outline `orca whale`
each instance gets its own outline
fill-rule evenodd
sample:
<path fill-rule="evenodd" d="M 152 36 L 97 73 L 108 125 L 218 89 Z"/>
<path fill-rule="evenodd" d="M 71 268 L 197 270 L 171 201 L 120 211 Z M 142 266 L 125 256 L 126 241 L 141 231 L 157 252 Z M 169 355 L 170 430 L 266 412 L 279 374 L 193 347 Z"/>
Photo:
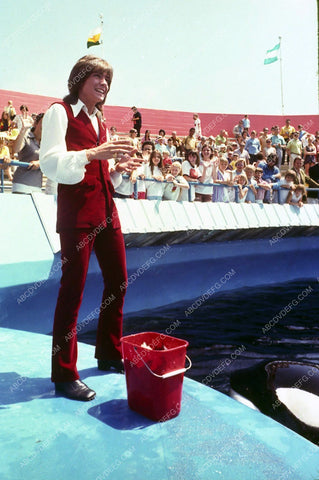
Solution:
<path fill-rule="evenodd" d="M 235 371 L 230 375 L 230 395 L 235 399 L 255 409 L 272 418 L 316 444 L 319 445 L 319 365 L 305 362 L 278 360 L 273 361 L 264 361 L 249 368 Z"/>

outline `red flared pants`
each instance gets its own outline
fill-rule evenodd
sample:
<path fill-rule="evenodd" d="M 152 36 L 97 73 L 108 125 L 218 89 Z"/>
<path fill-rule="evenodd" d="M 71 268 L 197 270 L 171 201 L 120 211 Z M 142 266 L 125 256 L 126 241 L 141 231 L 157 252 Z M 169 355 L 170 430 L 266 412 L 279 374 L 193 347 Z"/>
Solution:
<path fill-rule="evenodd" d="M 60 232 L 62 267 L 62 278 L 55 312 L 53 332 L 52 371 L 52 382 L 59 382 L 73 381 L 80 378 L 76 367 L 77 357 L 77 340 L 76 327 L 79 309 L 81 304 L 88 268 L 90 255 L 93 247 L 102 272 L 104 287 L 99 317 L 96 342 L 95 358 L 109 360 L 116 360 L 121 358 L 120 339 L 122 335 L 123 305 L 127 282 L 125 250 L 123 235 L 120 228 L 114 229 L 109 225 L 101 231 L 97 228 L 90 230 L 82 230 L 78 229 Z"/>

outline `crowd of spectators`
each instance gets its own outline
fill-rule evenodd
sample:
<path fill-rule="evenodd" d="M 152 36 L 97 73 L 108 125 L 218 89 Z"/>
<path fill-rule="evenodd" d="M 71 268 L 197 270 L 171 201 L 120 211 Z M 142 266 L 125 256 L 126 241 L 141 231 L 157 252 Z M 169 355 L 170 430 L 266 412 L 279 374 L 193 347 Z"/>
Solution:
<path fill-rule="evenodd" d="M 193 114 L 194 122 L 185 136 L 181 137 L 174 131 L 169 135 L 161 128 L 156 136 L 146 129 L 143 135 L 133 127 L 127 134 L 118 134 L 115 125 L 110 128 L 110 142 L 124 138 L 132 143 L 136 150 L 136 154 L 141 160 L 141 166 L 130 175 L 124 174 L 121 183 L 115 190 L 115 196 L 119 198 L 134 198 L 154 200 L 194 201 L 205 202 L 288 203 L 301 207 L 304 202 L 318 203 L 318 191 L 309 189 L 319 189 L 319 130 L 314 133 L 304 131 L 302 124 L 295 128 L 287 118 L 283 127 L 275 125 L 270 128 L 266 127 L 259 133 L 251 127 L 248 115 L 239 120 L 230 137 L 225 129 L 220 129 L 219 135 L 206 137 L 202 135 L 200 118 L 198 114 Z M 5 162 L 0 166 L 8 180 L 12 182 L 12 193 L 30 193 L 41 190 L 43 179 L 38 160 L 41 137 L 41 123 L 43 114 L 30 116 L 27 105 L 21 105 L 18 116 L 11 100 L 2 112 L 0 126 L 0 157 Z M 31 164 L 28 168 L 13 167 L 9 164 L 14 158 Z M 56 187 L 48 178 L 46 193 L 56 193 Z M 116 159 L 110 163 L 110 169 L 115 168 Z"/>

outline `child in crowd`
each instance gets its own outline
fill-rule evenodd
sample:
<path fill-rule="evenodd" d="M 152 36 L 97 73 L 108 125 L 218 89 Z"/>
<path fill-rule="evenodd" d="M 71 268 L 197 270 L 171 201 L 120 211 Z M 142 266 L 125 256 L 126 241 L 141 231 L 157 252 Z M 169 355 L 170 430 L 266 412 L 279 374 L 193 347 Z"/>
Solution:
<path fill-rule="evenodd" d="M 299 207 L 299 208 L 303 206 L 303 197 L 306 196 L 306 190 L 304 185 L 300 184 L 299 184 L 295 186 L 295 190 L 294 191 L 290 191 L 287 198 L 286 203 Z"/>
<path fill-rule="evenodd" d="M 198 183 L 198 179 L 201 175 L 199 168 L 200 161 L 198 152 L 194 150 L 190 150 L 187 155 L 187 159 L 182 163 L 182 173 L 184 178 L 189 182 L 194 182 Z M 184 188 L 182 194 L 182 201 L 188 201 L 188 193 Z M 194 186 L 191 190 L 191 201 L 194 201 L 195 197 L 195 190 Z"/>
<path fill-rule="evenodd" d="M 263 170 L 261 167 L 257 167 L 254 174 L 257 186 L 259 187 L 256 191 L 256 203 L 263 203 L 266 191 L 270 191 L 271 189 L 271 184 L 262 179 L 263 174 Z"/>
<path fill-rule="evenodd" d="M 292 170 L 288 170 L 285 175 L 284 178 L 279 181 L 276 185 L 276 189 L 279 189 L 278 194 L 278 203 L 283 204 L 287 202 L 287 199 L 290 191 L 292 191 L 295 189 L 296 177 L 295 172 Z"/>
<path fill-rule="evenodd" d="M 144 172 L 145 178 L 152 178 L 157 181 L 146 181 L 146 198 L 149 200 L 158 200 L 162 199 L 164 187 L 163 181 L 164 181 L 162 156 L 160 152 L 155 150 L 151 153 L 150 157 L 149 164 L 145 164 Z"/>
<path fill-rule="evenodd" d="M 234 195 L 234 189 L 232 188 L 233 184 L 232 177 L 232 172 L 226 168 L 228 168 L 228 160 L 224 158 L 220 158 L 218 167 L 214 173 L 214 183 L 222 185 L 220 186 L 214 187 L 213 194 L 213 202 L 225 202 L 234 201 L 235 196 Z"/>
<path fill-rule="evenodd" d="M 235 177 L 235 184 L 239 185 L 238 186 L 238 199 L 239 203 L 243 203 L 245 202 L 248 191 L 248 187 L 244 186 L 247 185 L 247 179 L 245 174 L 243 173 L 241 173 Z"/>
<path fill-rule="evenodd" d="M 169 172 L 166 176 L 167 183 L 164 188 L 163 199 L 166 200 L 173 200 L 177 201 L 180 200 L 181 196 L 183 190 L 188 190 L 189 188 L 188 182 L 185 179 L 181 174 L 182 168 L 181 163 L 177 161 L 172 163 L 170 167 Z"/>
<path fill-rule="evenodd" d="M 252 165 L 247 165 L 244 170 L 247 178 L 247 182 L 248 190 L 246 197 L 246 203 L 255 203 L 256 201 L 257 192 L 256 188 L 257 184 L 256 180 L 254 178 L 255 167 Z"/>
<path fill-rule="evenodd" d="M 163 167 L 163 171 L 164 177 L 169 171 L 170 167 L 172 164 L 172 160 L 170 157 L 168 150 L 164 150 L 162 154 Z"/>

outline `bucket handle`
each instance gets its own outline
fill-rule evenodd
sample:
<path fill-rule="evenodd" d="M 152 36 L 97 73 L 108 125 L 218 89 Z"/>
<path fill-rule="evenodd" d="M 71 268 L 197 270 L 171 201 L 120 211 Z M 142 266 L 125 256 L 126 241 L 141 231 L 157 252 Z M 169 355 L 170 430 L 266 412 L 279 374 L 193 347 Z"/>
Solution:
<path fill-rule="evenodd" d="M 139 358 L 143 363 L 149 372 L 153 375 L 158 378 L 165 379 L 179 374 L 184 373 L 192 367 L 192 363 L 190 358 L 186 355 L 186 359 L 188 360 L 189 364 L 187 367 L 176 370 L 166 373 L 162 375 L 159 375 L 152 371 L 141 356 L 140 355 L 137 350 L 135 346 L 134 349 L 135 352 Z"/>

